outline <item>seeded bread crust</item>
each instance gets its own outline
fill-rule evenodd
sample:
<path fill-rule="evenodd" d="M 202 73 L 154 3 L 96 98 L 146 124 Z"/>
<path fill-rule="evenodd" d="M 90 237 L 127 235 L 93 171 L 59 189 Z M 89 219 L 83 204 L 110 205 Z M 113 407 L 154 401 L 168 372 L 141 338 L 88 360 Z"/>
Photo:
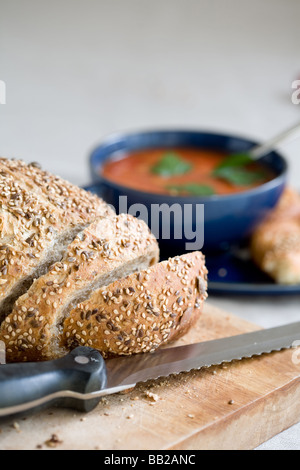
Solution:
<path fill-rule="evenodd" d="M 51 266 L 49 272 L 35 281 L 27 292 L 17 300 L 12 312 L 1 325 L 0 337 L 6 344 L 7 358 L 8 362 L 17 361 L 35 361 L 51 359 L 64 355 L 67 351 L 60 348 L 57 340 L 61 332 L 61 325 L 71 309 L 83 298 L 87 298 L 92 290 L 113 281 L 118 277 L 125 276 L 139 269 L 147 268 L 151 264 L 157 263 L 159 256 L 157 241 L 145 223 L 129 215 L 122 215 L 97 220 L 77 236 L 69 246 L 63 259 Z"/>
<path fill-rule="evenodd" d="M 53 208 L 53 206 L 59 211 L 60 215 L 67 223 L 90 222 L 98 216 L 103 216 L 111 214 L 114 212 L 102 199 L 93 194 L 78 187 L 59 177 L 41 169 L 37 163 L 27 164 L 21 160 L 13 160 L 0 158 L 0 171 L 3 176 L 9 175 L 16 181 L 25 182 L 27 190 L 48 202 Z"/>
<path fill-rule="evenodd" d="M 77 233 L 99 216 L 111 216 L 114 211 L 101 199 L 32 166 L 27 166 L 24 162 L 2 159 L 0 161 L 0 322 L 7 315 L 15 298 L 25 292 L 30 284 L 32 276 L 39 275 L 39 267 L 54 262 L 55 255 L 59 259 L 65 238 L 67 244 L 74 238 Z"/>
<path fill-rule="evenodd" d="M 199 316 L 204 301 L 207 297 L 207 271 L 204 258 L 201 252 L 194 252 L 164 261 L 138 273 L 116 281 L 106 287 L 94 291 L 90 298 L 73 309 L 64 324 L 62 344 L 65 349 L 71 349 L 78 345 L 85 345 L 97 349 L 106 357 L 153 351 L 160 346 L 176 339 L 185 334 Z"/>
<path fill-rule="evenodd" d="M 257 228 L 251 239 L 251 251 L 253 259 L 258 266 L 278 283 L 287 285 L 300 284 L 300 195 L 289 187 L 284 193 L 278 205 L 266 220 Z"/>

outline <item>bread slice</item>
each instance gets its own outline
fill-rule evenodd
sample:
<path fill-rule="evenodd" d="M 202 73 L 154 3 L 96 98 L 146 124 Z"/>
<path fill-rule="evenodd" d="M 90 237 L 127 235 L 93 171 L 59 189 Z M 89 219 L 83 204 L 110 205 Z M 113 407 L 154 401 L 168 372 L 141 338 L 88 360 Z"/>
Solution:
<path fill-rule="evenodd" d="M 61 344 L 62 350 L 66 351 L 78 345 L 85 345 L 99 350 L 106 357 L 118 355 L 129 355 L 142 352 L 153 351 L 160 346 L 176 339 L 185 334 L 199 316 L 204 301 L 207 297 L 207 272 L 203 255 L 199 252 L 193 252 L 164 261 L 138 273 L 116 281 L 92 293 L 89 299 L 78 304 L 70 313 L 64 324 L 63 335 Z"/>
<path fill-rule="evenodd" d="M 63 354 L 65 350 L 61 350 L 58 343 L 58 339 L 61 332 L 63 323 L 69 312 L 77 303 L 88 297 L 93 290 L 108 284 L 119 278 L 152 265 L 158 261 L 159 253 L 157 242 L 145 223 L 129 215 L 121 215 L 97 220 L 76 237 L 74 241 L 70 244 L 62 260 L 51 266 L 49 272 L 35 280 L 28 292 L 18 299 L 11 313 L 1 325 L 0 338 L 6 343 L 7 361 L 35 361 L 56 358 Z"/>
<path fill-rule="evenodd" d="M 79 231 L 83 230 L 90 223 L 100 216 L 111 216 L 114 212 L 103 200 L 55 177 L 51 176 L 32 166 L 27 166 L 23 162 L 0 159 L 0 322 L 9 314 L 16 299 L 26 291 L 35 278 L 44 274 L 52 263 L 61 259 L 63 252 Z M 40 171 L 41 181 L 36 178 Z M 43 189 L 40 188 L 44 181 Z M 77 205 L 79 198 L 81 203 Z"/>
<path fill-rule="evenodd" d="M 278 205 L 265 221 L 255 230 L 251 240 L 251 249 L 252 257 L 256 264 L 273 279 L 276 283 L 288 285 L 300 284 L 300 195 L 294 190 L 287 188 L 280 200 Z"/>

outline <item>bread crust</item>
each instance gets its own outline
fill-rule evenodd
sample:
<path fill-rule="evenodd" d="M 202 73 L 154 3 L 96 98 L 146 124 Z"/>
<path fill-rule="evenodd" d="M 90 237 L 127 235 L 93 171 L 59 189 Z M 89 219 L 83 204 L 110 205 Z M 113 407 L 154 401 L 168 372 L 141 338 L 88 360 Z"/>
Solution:
<path fill-rule="evenodd" d="M 16 285 L 31 275 L 38 266 L 42 263 L 61 235 L 78 227 L 78 231 L 100 216 L 109 216 L 113 214 L 112 209 L 102 200 L 76 187 L 33 166 L 28 166 L 22 161 L 7 160 L 2 158 L 0 162 L 0 237 L 1 241 L 0 250 L 0 310 L 3 311 L 3 303 L 12 292 Z"/>
<path fill-rule="evenodd" d="M 49 205 L 56 208 L 60 214 L 60 219 L 68 223 L 90 222 L 99 216 L 105 216 L 112 215 L 114 211 L 99 197 L 59 177 L 41 169 L 37 163 L 26 164 L 23 160 L 13 160 L 0 158 L 0 170 L 4 176 L 9 175 L 16 181 L 25 183 L 27 190 L 43 200 L 47 201 Z"/>
<path fill-rule="evenodd" d="M 204 257 L 201 252 L 193 252 L 164 261 L 141 272 L 116 281 L 108 286 L 94 291 L 90 298 L 73 309 L 64 324 L 62 343 L 66 349 L 72 348 L 78 345 L 86 345 L 99 350 L 105 357 L 134 354 L 144 352 L 153 351 L 161 345 L 171 342 L 185 334 L 198 318 L 204 301 L 207 297 L 207 273 Z"/>
<path fill-rule="evenodd" d="M 76 237 L 74 241 L 70 244 L 63 259 L 52 266 L 47 274 L 37 279 L 26 293 L 18 299 L 10 315 L 2 323 L 0 331 L 0 338 L 6 343 L 7 351 L 7 361 L 36 361 L 56 358 L 65 353 L 57 343 L 57 338 L 60 333 L 60 326 L 68 312 L 68 305 L 81 295 L 87 296 L 90 290 L 99 286 L 98 282 L 107 283 L 115 279 L 117 269 L 120 277 L 134 271 L 135 265 L 130 262 L 138 260 L 144 268 L 158 261 L 159 253 L 157 242 L 145 223 L 127 214 L 122 214 L 118 216 L 98 219 Z"/>
<path fill-rule="evenodd" d="M 281 198 L 278 205 L 265 221 L 256 229 L 252 237 L 250 246 L 252 257 L 258 267 L 268 274 L 279 284 L 291 285 L 300 283 L 300 195 L 295 191 L 287 187 Z"/>

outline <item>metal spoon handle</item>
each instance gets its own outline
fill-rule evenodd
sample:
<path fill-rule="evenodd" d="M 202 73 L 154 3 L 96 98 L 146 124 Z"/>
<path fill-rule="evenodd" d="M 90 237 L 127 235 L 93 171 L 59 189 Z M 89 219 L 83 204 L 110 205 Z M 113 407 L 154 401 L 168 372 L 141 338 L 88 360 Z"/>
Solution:
<path fill-rule="evenodd" d="M 254 147 L 254 148 L 249 151 L 249 155 L 254 159 L 258 159 L 271 151 L 279 144 L 291 137 L 296 138 L 300 132 L 300 124 L 299 122 L 295 125 L 294 125 L 286 130 L 277 135 L 265 143 Z"/>

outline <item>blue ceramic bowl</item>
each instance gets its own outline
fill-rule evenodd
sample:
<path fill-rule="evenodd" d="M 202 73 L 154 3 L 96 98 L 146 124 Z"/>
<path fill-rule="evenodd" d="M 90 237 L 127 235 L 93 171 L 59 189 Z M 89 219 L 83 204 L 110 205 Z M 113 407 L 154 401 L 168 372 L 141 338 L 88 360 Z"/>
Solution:
<path fill-rule="evenodd" d="M 276 204 L 286 184 L 287 176 L 287 164 L 284 158 L 278 153 L 274 151 L 264 157 L 264 163 L 272 169 L 275 174 L 274 179 L 253 189 L 232 195 L 217 195 L 201 197 L 195 196 L 174 196 L 154 194 L 132 189 L 126 186 L 126 181 L 123 186 L 112 182 L 101 176 L 101 169 L 106 160 L 117 152 L 121 155 L 126 153 L 143 149 L 185 147 L 224 151 L 229 153 L 244 152 L 248 150 L 259 143 L 248 139 L 237 136 L 194 130 L 155 130 L 130 133 L 118 133 L 111 135 L 102 142 L 90 155 L 90 168 L 92 184 L 89 188 L 115 207 L 117 213 L 128 211 L 144 219 L 157 236 L 159 240 L 161 251 L 161 257 L 165 258 L 191 250 L 200 248 L 199 243 L 201 236 L 201 220 L 199 208 L 204 206 L 204 243 L 202 249 L 205 253 L 225 249 L 234 244 L 239 244 L 249 237 L 255 228 Z M 190 225 L 183 225 L 183 216 L 179 223 L 177 218 L 163 215 L 161 223 L 167 223 L 170 236 L 163 232 L 158 233 L 158 228 L 153 229 L 154 216 L 150 209 L 166 204 L 170 207 L 175 204 L 177 210 L 187 214 L 185 222 Z M 192 239 L 193 232 L 195 236 L 194 245 Z M 155 217 L 157 222 L 157 211 Z"/>

